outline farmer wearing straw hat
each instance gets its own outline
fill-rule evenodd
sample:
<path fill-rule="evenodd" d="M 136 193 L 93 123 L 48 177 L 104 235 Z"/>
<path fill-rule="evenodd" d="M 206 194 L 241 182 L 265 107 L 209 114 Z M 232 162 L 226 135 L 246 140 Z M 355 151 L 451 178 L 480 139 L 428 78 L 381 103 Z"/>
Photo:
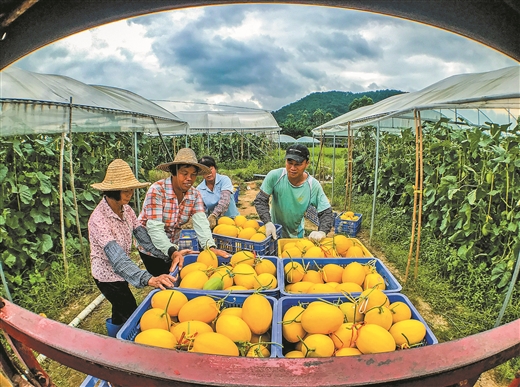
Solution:
<path fill-rule="evenodd" d="M 139 216 L 142 225 L 146 227 L 154 245 L 165 254 L 178 250 L 178 243 L 182 226 L 191 220 L 200 245 L 204 248 L 209 248 L 218 256 L 229 259 L 231 255 L 227 252 L 216 248 L 216 244 L 212 236 L 210 225 L 205 213 L 205 209 L 201 194 L 193 185 L 198 175 L 205 176 L 210 172 L 207 166 L 199 163 L 193 150 L 189 148 L 182 148 L 178 152 L 173 161 L 159 165 L 155 168 L 172 173 L 169 177 L 158 181 L 151 185 L 144 200 L 143 207 Z M 140 245 L 139 249 L 141 257 L 148 271 L 155 275 L 169 272 L 169 267 L 144 245 Z"/>
<path fill-rule="evenodd" d="M 103 192 L 103 197 L 89 218 L 88 227 L 91 252 L 91 271 L 96 284 L 102 293 L 112 303 L 112 317 L 107 320 L 107 330 L 114 332 L 130 317 L 137 307 L 136 301 L 129 287 L 129 283 L 138 288 L 149 286 L 162 289 L 173 287 L 176 278 L 168 274 L 155 276 L 140 268 L 129 258 L 134 236 L 141 246 L 145 246 L 164 262 L 172 272 L 187 253 L 193 253 L 189 250 L 177 251 L 167 256 L 154 246 L 146 230 L 137 219 L 135 212 L 129 204 L 135 189 L 147 187 L 151 184 L 147 182 L 141 183 L 136 179 L 129 165 L 124 160 L 116 159 L 109 164 L 103 182 L 92 184 L 92 187 Z"/>

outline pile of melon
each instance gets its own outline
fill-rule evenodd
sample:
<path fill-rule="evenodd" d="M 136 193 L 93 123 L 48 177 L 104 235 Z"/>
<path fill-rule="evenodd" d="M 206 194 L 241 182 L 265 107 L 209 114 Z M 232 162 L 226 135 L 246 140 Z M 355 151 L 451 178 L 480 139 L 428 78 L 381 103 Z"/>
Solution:
<path fill-rule="evenodd" d="M 291 260 L 284 265 L 284 279 L 285 291 L 288 293 L 305 294 L 328 293 L 352 293 L 361 292 L 368 289 L 375 288 L 382 290 L 386 289 L 385 279 L 377 272 L 374 260 L 364 263 L 353 261 L 347 264 L 341 265 L 337 263 L 330 263 L 320 266 L 318 260 L 314 262 L 317 269 L 309 269 L 309 263 L 305 266 L 296 260 Z"/>
<path fill-rule="evenodd" d="M 355 221 L 359 220 L 359 218 L 354 212 L 350 211 L 346 211 L 340 215 L 339 218 L 343 221 L 347 220 L 348 221 Z"/>
<path fill-rule="evenodd" d="M 265 226 L 260 226 L 260 223 L 254 219 L 248 219 L 242 215 L 237 215 L 234 219 L 226 216 L 220 217 L 217 222 L 217 226 L 213 229 L 213 233 L 224 236 L 254 241 L 258 242 L 263 241 L 267 238 L 265 228 Z"/>
<path fill-rule="evenodd" d="M 270 341 L 273 313 L 272 305 L 267 298 L 259 294 L 253 294 L 247 297 L 240 306 L 223 307 L 225 299 L 206 295 L 196 296 L 190 299 L 179 290 L 169 289 L 156 292 L 151 299 L 151 308 L 144 312 L 140 319 L 140 331 L 133 341 L 146 345 L 201 353 L 232 356 L 265 357 L 270 357 Z"/>
<path fill-rule="evenodd" d="M 316 243 L 306 238 L 292 240 L 284 244 L 279 252 L 279 257 L 284 258 L 335 258 L 339 257 L 356 258 L 366 257 L 367 255 L 361 243 L 357 239 L 348 237 L 341 234 L 337 234 L 332 237 L 327 237 L 318 243 Z"/>
<path fill-rule="evenodd" d="M 208 249 L 201 252 L 197 257 L 196 261 L 183 267 L 180 272 L 180 281 L 179 288 L 199 289 L 211 291 L 216 290 L 236 291 L 253 290 L 261 291 L 266 290 L 275 289 L 278 285 L 276 264 L 271 260 L 257 256 L 255 252 L 247 251 L 239 251 L 232 255 L 228 264 L 219 266 L 218 257 L 210 250 Z"/>
<path fill-rule="evenodd" d="M 283 353 L 286 358 L 349 356 L 387 352 L 423 345 L 426 335 L 426 326 L 421 320 L 413 319 L 410 308 L 405 302 L 399 301 L 391 303 L 385 293 L 377 289 L 370 289 L 361 294 L 358 298 L 353 298 L 346 302 L 332 302 L 318 299 L 314 301 L 305 303 L 298 303 L 287 308 L 284 312 L 282 324 L 282 335 L 285 340 Z"/>

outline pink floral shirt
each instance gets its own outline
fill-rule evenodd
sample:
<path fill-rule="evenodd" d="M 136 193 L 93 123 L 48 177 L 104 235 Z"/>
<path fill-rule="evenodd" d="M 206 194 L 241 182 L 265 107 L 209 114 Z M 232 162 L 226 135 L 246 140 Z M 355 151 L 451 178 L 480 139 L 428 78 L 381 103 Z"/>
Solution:
<path fill-rule="evenodd" d="M 123 205 L 123 219 L 114 213 L 108 204 L 105 198 L 103 198 L 92 213 L 89 219 L 88 225 L 91 254 L 91 271 L 94 278 L 101 282 L 106 282 L 125 281 L 125 279 L 115 273 L 111 264 L 104 251 L 105 246 L 112 241 L 116 241 L 129 257 L 133 243 L 133 230 L 140 226 L 135 213 L 131 206 Z"/>

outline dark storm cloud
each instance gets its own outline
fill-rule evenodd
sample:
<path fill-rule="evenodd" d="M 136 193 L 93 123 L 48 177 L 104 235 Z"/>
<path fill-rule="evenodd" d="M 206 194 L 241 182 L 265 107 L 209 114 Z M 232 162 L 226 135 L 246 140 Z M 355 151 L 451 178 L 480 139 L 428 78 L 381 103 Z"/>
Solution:
<path fill-rule="evenodd" d="M 377 59 L 380 55 L 377 47 L 375 47 L 359 34 L 350 35 L 346 33 L 337 32 L 331 33 L 324 33 L 320 32 L 312 35 L 308 35 L 296 49 L 310 61 L 324 60 L 322 59 L 327 58 L 334 60 L 345 60 L 354 62 L 360 59 Z"/>
<path fill-rule="evenodd" d="M 281 71 L 281 67 L 290 60 L 290 56 L 286 51 L 272 47 L 260 38 L 256 40 L 245 43 L 229 37 L 212 36 L 208 29 L 196 29 L 190 27 L 157 42 L 153 46 L 155 52 L 160 61 L 162 66 L 168 67 L 174 64 L 183 68 L 187 75 L 185 80 L 193 83 L 197 90 L 204 90 L 211 93 L 233 92 L 241 88 L 255 87 L 272 90 L 276 94 L 287 88 L 294 88 L 294 83 Z"/>

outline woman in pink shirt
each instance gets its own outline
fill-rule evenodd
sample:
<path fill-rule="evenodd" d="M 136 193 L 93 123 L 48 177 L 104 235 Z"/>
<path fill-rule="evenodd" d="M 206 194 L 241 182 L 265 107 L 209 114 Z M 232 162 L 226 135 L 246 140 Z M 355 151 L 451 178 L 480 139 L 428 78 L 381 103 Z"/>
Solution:
<path fill-rule="evenodd" d="M 130 167 L 124 160 L 116 159 L 108 166 L 105 178 L 101 183 L 92 184 L 92 187 L 103 192 L 103 197 L 89 218 L 88 227 L 91 255 L 91 271 L 96 284 L 102 293 L 112 305 L 112 317 L 106 320 L 108 333 L 114 336 L 118 329 L 131 315 L 137 307 L 136 301 L 130 289 L 129 284 L 139 288 L 147 286 L 163 289 L 173 287 L 176 278 L 168 274 L 154 276 L 147 271 L 140 269 L 130 257 L 134 236 L 141 246 L 145 246 L 168 265 L 171 273 L 177 266 L 182 267 L 183 255 L 193 252 L 189 250 L 175 251 L 168 257 L 154 246 L 146 230 L 137 219 L 135 212 L 129 204 L 135 189 L 148 187 L 150 183 L 141 183 L 135 177 Z"/>

